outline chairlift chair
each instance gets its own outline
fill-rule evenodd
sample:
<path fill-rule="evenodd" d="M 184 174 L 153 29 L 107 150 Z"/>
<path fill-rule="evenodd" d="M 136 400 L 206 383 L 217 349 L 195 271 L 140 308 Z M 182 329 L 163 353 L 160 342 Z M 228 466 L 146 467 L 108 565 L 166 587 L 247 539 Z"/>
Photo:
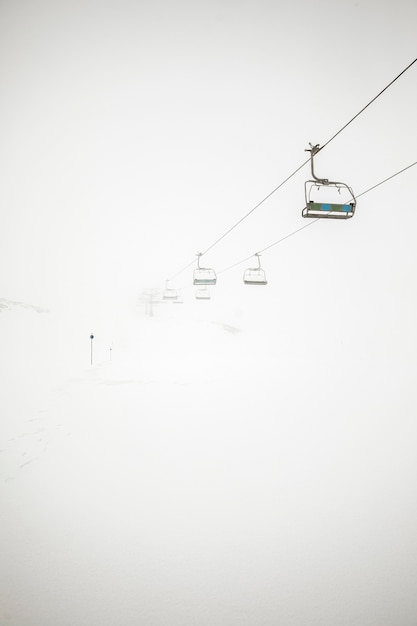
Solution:
<path fill-rule="evenodd" d="M 163 299 L 164 301 L 168 301 L 175 302 L 179 300 L 179 294 L 178 290 L 171 288 L 168 287 L 168 282 L 170 281 L 166 281 L 166 285 L 164 290 L 163 291 Z"/>
<path fill-rule="evenodd" d="M 176 291 L 177 297 L 171 300 L 172 304 L 183 304 L 183 300 L 181 290 L 178 289 L 174 291 Z"/>
<path fill-rule="evenodd" d="M 198 258 L 197 267 L 194 271 L 193 276 L 193 285 L 215 285 L 217 281 L 216 273 L 213 269 L 200 267 L 199 260 L 200 262 L 200 257 L 203 254 L 199 252 L 197 255 Z"/>
<path fill-rule="evenodd" d="M 305 197 L 306 205 L 302 212 L 302 216 L 306 218 L 322 218 L 345 219 L 353 217 L 356 205 L 356 200 L 352 190 L 347 184 L 318 178 L 314 172 L 314 165 L 313 161 L 314 155 L 318 153 L 320 149 L 319 144 L 314 146 L 310 143 L 310 149 L 305 150 L 310 152 L 311 158 L 311 170 L 312 180 L 305 181 Z"/>
<path fill-rule="evenodd" d="M 250 268 L 246 269 L 244 273 L 243 280 L 245 284 L 254 285 L 266 285 L 267 283 L 265 272 L 261 267 L 260 260 L 260 254 L 258 253 L 255 255 L 258 259 L 258 268 Z"/>
<path fill-rule="evenodd" d="M 211 295 L 209 289 L 206 287 L 202 287 L 198 289 L 197 289 L 195 293 L 195 298 L 198 300 L 209 300 L 211 299 Z"/>

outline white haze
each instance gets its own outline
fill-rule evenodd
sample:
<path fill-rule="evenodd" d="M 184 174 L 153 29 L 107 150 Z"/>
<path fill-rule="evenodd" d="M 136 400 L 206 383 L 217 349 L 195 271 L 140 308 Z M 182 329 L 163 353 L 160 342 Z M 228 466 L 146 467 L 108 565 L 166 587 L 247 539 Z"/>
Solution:
<path fill-rule="evenodd" d="M 202 258 L 219 272 L 210 302 L 195 301 L 191 266 L 169 285 L 182 289 L 183 304 L 155 303 L 150 317 L 142 300 L 143 289 L 157 289 L 218 238 L 303 161 L 308 141 L 324 143 L 415 57 L 416 3 L 336 2 L 303 3 L 241 2 L 56 2 L 3 1 L 0 8 L 1 160 L 0 395 L 0 626 L 324 626 L 415 626 L 417 620 L 416 318 L 417 314 L 415 175 L 414 168 L 360 198 L 353 220 L 316 223 L 261 255 L 269 285 L 249 287 L 241 279 L 248 261 L 225 272 L 221 271 L 305 225 L 301 215 L 306 167 Z M 316 157 L 318 174 L 349 183 L 358 194 L 415 160 L 416 65 Z"/>
<path fill-rule="evenodd" d="M 91 368 L 89 330 L 71 335 L 54 314 L 15 309 L 1 313 L 3 354 L 2 435 L 2 623 L 18 626 L 176 624 L 367 624 L 371 625 L 412 624 L 416 613 L 415 586 L 416 561 L 415 370 L 398 363 L 340 358 L 283 357 L 270 327 L 269 334 L 237 319 L 189 317 L 172 305 L 161 305 L 155 318 L 146 318 L 138 312 L 119 320 L 123 331 L 111 345 L 96 335 Z"/>

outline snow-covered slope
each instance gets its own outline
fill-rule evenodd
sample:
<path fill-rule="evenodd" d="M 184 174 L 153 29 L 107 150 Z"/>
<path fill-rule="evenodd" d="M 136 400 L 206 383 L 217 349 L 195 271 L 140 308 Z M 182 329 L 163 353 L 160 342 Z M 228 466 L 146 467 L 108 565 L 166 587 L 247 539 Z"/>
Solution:
<path fill-rule="evenodd" d="M 40 315 L 32 308 L 10 307 L 0 315 L 2 352 L 1 441 L 0 445 L 2 528 L 0 547 L 2 556 L 1 623 L 7 626 L 135 626 L 139 625 L 212 626 L 257 624 L 294 626 L 355 623 L 378 626 L 401 622 L 401 610 L 410 615 L 416 605 L 414 591 L 416 535 L 415 486 L 415 372 L 395 364 L 376 377 L 368 364 L 289 359 L 278 352 L 273 328 L 263 327 L 262 342 L 254 324 L 207 312 L 198 316 L 166 308 L 150 319 L 133 312 L 119 317 L 113 326 L 104 323 L 91 329 L 90 320 L 47 313 Z M 90 363 L 90 331 L 95 331 L 92 367 Z"/>
<path fill-rule="evenodd" d="M 24 309 L 28 309 L 40 313 L 44 313 L 48 311 L 46 309 L 21 302 L 12 301 L 4 298 L 0 298 L 0 312 L 7 310 Z"/>

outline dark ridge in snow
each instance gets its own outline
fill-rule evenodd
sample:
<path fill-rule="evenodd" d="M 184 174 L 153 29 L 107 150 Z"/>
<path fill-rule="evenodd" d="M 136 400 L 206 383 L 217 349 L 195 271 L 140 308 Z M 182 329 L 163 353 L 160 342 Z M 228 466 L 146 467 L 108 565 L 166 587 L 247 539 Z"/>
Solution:
<path fill-rule="evenodd" d="M 222 328 L 224 330 L 232 334 L 236 334 L 242 331 L 241 330 L 241 329 L 231 325 L 220 322 L 212 321 L 211 323 Z"/>
<path fill-rule="evenodd" d="M 29 304 L 17 301 L 11 301 L 0 297 L 0 312 L 7 310 L 11 310 L 17 308 L 21 308 L 26 309 L 40 313 L 47 313 L 48 310 Z"/>

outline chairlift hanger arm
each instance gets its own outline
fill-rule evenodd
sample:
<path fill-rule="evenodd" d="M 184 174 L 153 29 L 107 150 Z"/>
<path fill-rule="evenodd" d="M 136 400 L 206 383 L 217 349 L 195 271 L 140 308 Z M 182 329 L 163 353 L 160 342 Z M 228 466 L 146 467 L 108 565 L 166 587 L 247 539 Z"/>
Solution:
<path fill-rule="evenodd" d="M 344 183 L 337 181 L 330 181 L 329 179 L 319 178 L 315 175 L 314 168 L 314 156 L 322 149 L 319 144 L 314 145 L 309 142 L 310 148 L 304 150 L 310 152 L 311 172 L 312 178 L 320 185 L 327 186 L 338 187 L 340 193 L 340 188 L 347 188 L 349 191 L 354 201 L 356 202 L 352 189 Z"/>
<path fill-rule="evenodd" d="M 309 142 L 310 148 L 304 150 L 310 152 L 311 175 L 313 179 L 323 185 L 327 185 L 331 182 L 327 179 L 319 178 L 315 175 L 314 168 L 314 157 L 321 149 L 319 144 L 312 145 L 310 141 L 310 144 Z"/>

